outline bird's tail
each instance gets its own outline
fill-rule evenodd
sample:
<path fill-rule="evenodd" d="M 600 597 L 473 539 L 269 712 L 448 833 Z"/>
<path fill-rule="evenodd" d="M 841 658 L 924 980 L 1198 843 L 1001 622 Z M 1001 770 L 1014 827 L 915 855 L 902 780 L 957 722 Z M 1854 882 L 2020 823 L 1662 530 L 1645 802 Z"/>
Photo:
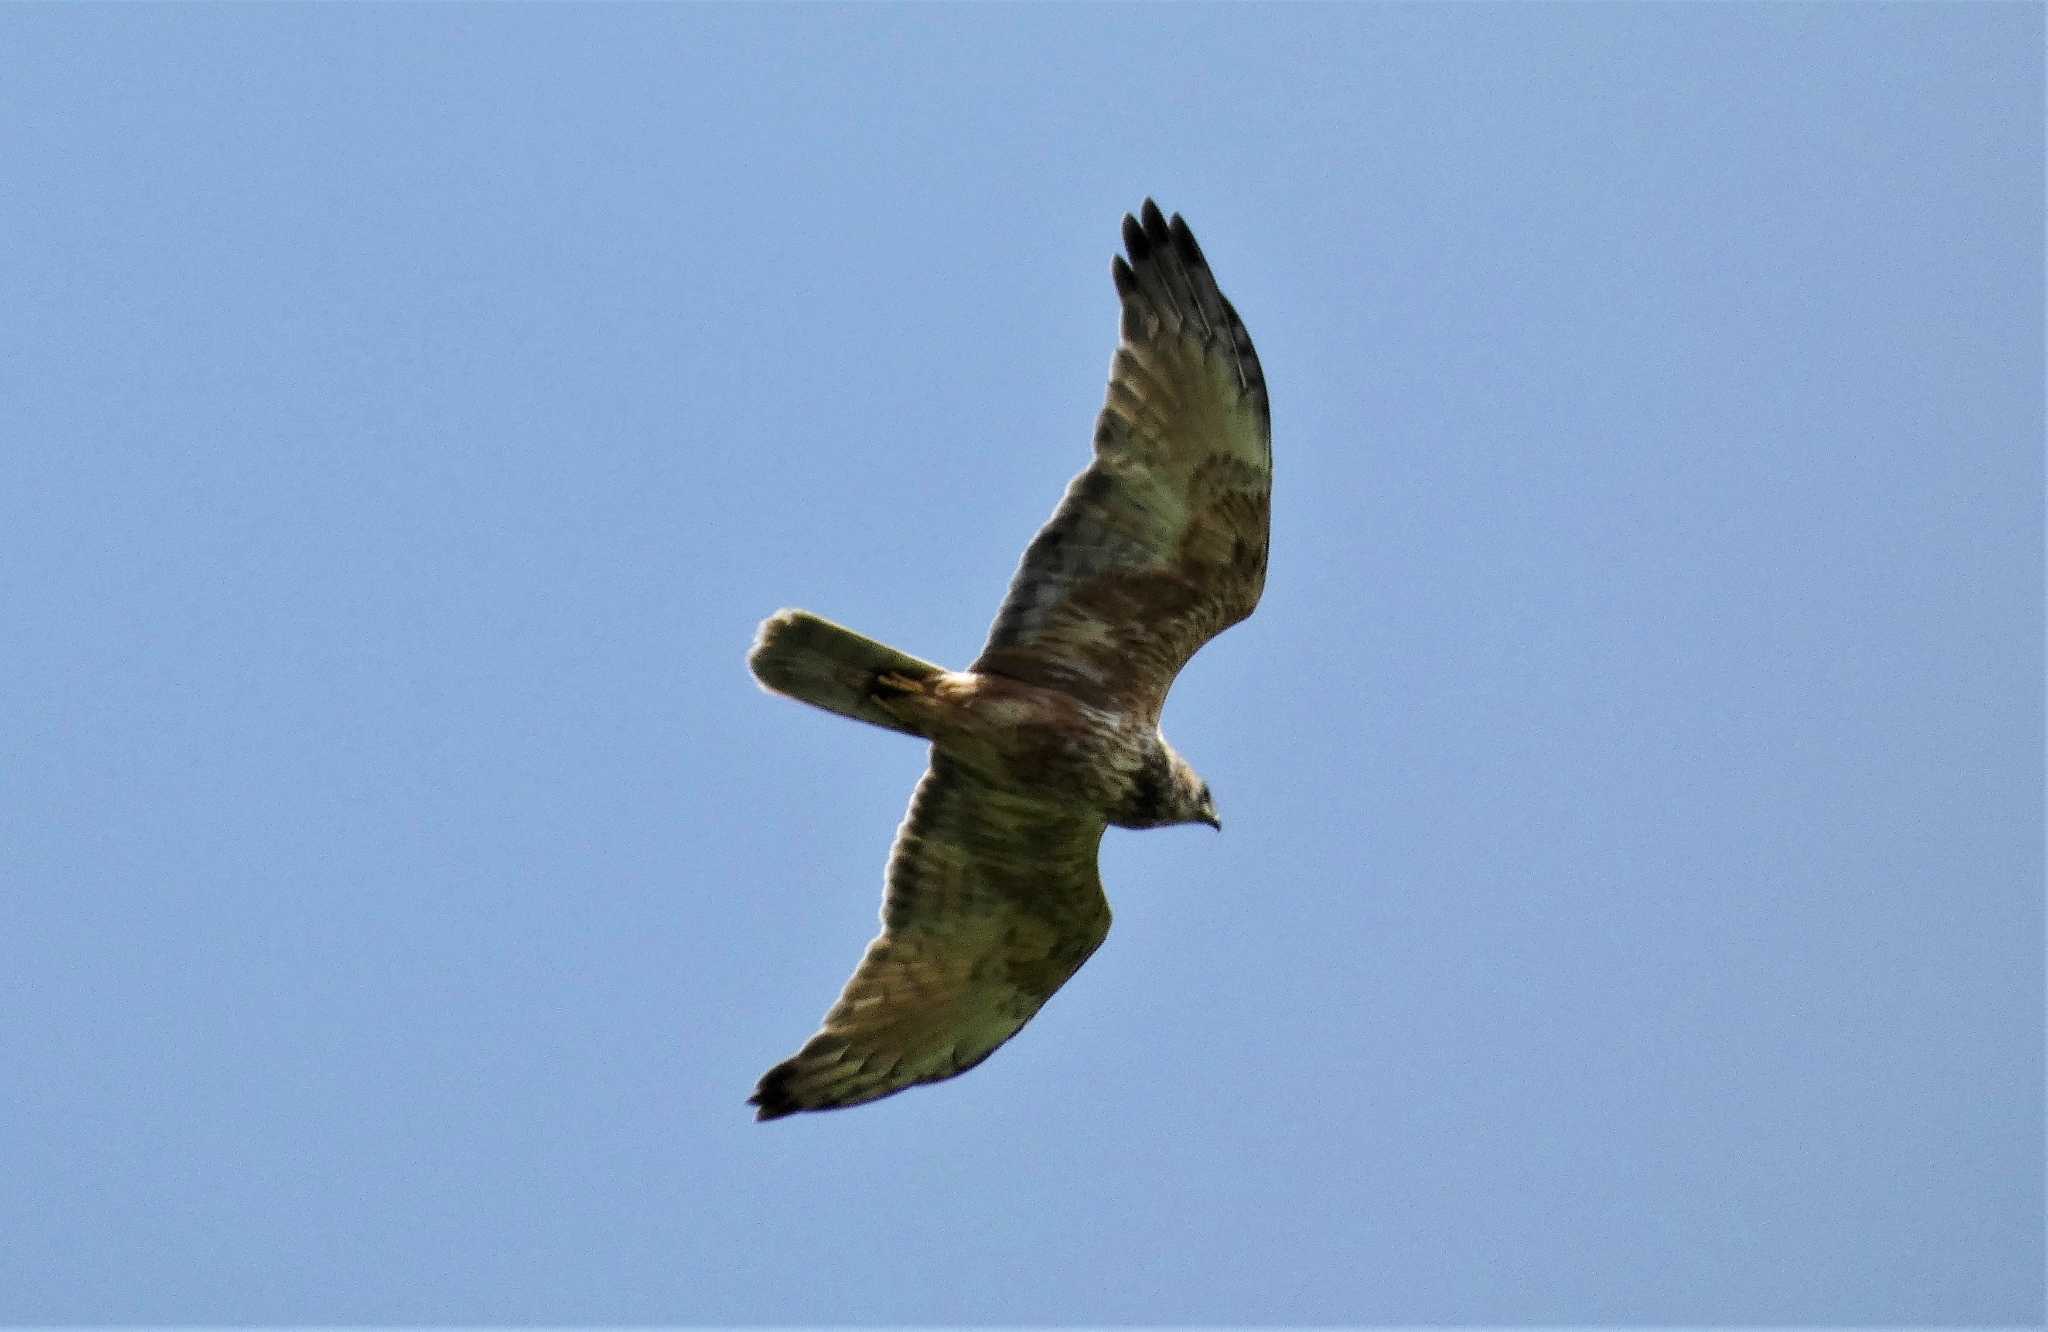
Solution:
<path fill-rule="evenodd" d="M 943 668 L 901 652 L 805 611 L 784 609 L 761 623 L 747 663 L 762 687 L 853 719 L 907 734 L 920 734 L 876 702 L 877 690 L 886 692 L 888 686 L 878 683 L 884 675 L 895 675 L 918 681 L 943 673 Z"/>

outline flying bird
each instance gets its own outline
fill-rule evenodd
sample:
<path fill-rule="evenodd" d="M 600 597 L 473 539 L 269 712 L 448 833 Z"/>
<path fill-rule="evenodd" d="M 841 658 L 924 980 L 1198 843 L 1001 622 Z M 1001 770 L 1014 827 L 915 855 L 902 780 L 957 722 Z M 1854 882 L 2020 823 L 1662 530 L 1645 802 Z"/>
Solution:
<path fill-rule="evenodd" d="M 1027 549 L 980 655 L 964 672 L 944 669 L 802 610 L 782 610 L 761 624 L 748 664 L 764 688 L 866 723 L 930 741 L 930 761 L 890 851 L 879 933 L 814 1036 L 763 1076 L 750 1100 L 760 1120 L 866 1102 L 970 1070 L 1016 1033 L 1104 941 L 1112 916 L 1098 875 L 1097 850 L 1107 825 L 1138 829 L 1193 823 L 1221 826 L 1209 787 L 1158 730 L 1170 684 L 1200 646 L 1253 613 L 1267 568 L 1271 458 L 1268 393 L 1250 337 L 1180 216 L 1165 219 L 1152 201 L 1122 222 L 1126 256 L 1111 263 L 1122 323 L 1090 462 Z"/>

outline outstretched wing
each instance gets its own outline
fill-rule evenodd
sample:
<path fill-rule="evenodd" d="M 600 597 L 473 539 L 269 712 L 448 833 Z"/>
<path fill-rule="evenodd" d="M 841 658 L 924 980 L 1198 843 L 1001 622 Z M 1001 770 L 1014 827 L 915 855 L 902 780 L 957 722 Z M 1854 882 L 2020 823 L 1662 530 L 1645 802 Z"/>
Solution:
<path fill-rule="evenodd" d="M 1122 301 L 1121 337 L 1094 442 L 1096 460 L 1071 483 L 1055 515 L 1030 544 L 974 670 L 1064 690 L 1096 703 L 1156 718 L 1174 677 L 1202 644 L 1252 613 L 1263 587 L 1267 558 L 1271 466 L 1270 421 L 1265 382 L 1248 333 L 1217 285 L 1191 233 L 1177 214 L 1168 222 L 1148 199 L 1140 219 L 1124 218 L 1125 259 L 1114 260 L 1113 277 Z"/>
<path fill-rule="evenodd" d="M 937 753 L 917 789 L 892 849 L 882 914 L 883 927 L 818 1031 L 797 1053 L 765 1074 L 751 1099 L 761 1120 L 870 1101 L 918 1084 L 946 1079 L 975 1066 L 1018 1031 L 1103 941 L 1111 918 L 1095 865 L 1105 821 L 1002 791 Z"/>

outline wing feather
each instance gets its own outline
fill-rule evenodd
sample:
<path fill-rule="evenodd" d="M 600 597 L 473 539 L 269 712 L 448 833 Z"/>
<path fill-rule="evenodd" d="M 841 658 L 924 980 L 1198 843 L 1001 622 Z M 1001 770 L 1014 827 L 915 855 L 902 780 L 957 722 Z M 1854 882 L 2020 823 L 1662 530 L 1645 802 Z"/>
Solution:
<path fill-rule="evenodd" d="M 1019 1030 L 1094 951 L 1108 932 L 1110 913 L 1095 866 L 1104 820 L 1003 791 L 937 753 L 917 789 L 891 852 L 882 916 L 883 926 L 817 1033 L 793 1056 L 765 1074 L 751 1099 L 761 1119 L 868 1102 L 921 1083 L 947 1079 L 978 1064 Z"/>
<path fill-rule="evenodd" d="M 1267 558 L 1271 471 L 1270 416 L 1265 383 L 1249 334 L 1217 284 L 1191 232 L 1177 214 L 1169 223 L 1149 200 L 1138 217 L 1125 217 L 1123 233 L 1128 258 L 1114 259 L 1111 272 L 1122 303 L 1120 339 L 1094 441 L 1096 459 L 1070 485 L 1057 511 L 1028 548 L 974 670 L 1068 691 L 1094 703 L 1157 717 L 1172 679 L 1204 642 L 1251 614 L 1262 592 Z"/>

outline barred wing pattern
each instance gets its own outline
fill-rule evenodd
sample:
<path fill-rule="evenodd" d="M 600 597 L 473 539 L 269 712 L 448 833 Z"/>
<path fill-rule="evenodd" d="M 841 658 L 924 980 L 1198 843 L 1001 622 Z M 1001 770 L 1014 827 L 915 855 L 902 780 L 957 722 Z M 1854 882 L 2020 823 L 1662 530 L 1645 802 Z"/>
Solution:
<path fill-rule="evenodd" d="M 1094 442 L 1096 458 L 1070 485 L 1057 512 L 1029 546 L 974 670 L 1063 690 L 1096 704 L 1156 719 L 1175 675 L 1205 642 L 1252 613 L 1263 588 L 1267 558 L 1271 470 L 1270 415 L 1264 378 L 1248 333 L 1216 283 L 1193 237 L 1178 214 L 1168 222 L 1148 199 L 1139 218 L 1124 218 L 1127 258 L 1114 261 L 1113 276 L 1122 301 L 1121 336 Z"/>
<path fill-rule="evenodd" d="M 893 844 L 882 914 L 883 927 L 817 1033 L 794 1055 L 765 1074 L 751 1100 L 761 1119 L 867 1102 L 916 1084 L 947 1079 L 978 1064 L 1019 1030 L 1101 944 L 1111 919 L 1095 865 L 1105 820 L 1003 790 L 936 752 Z"/>

